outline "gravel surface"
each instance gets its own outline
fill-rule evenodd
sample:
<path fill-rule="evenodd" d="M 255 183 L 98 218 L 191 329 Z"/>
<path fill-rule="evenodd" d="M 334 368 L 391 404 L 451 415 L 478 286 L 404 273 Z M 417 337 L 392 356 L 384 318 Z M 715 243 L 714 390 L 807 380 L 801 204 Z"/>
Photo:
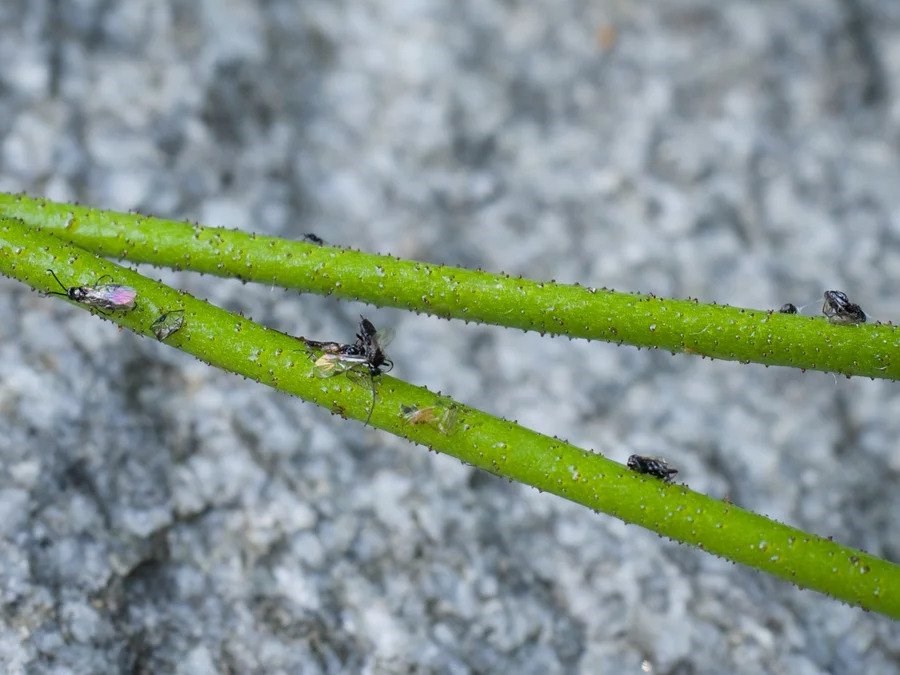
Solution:
<path fill-rule="evenodd" d="M 792 302 L 815 314 L 824 289 L 842 289 L 874 319 L 900 319 L 900 3 L 890 0 L 591 2 L 580 0 L 384 0 L 352 1 L 13 0 L 0 5 L 0 188 L 290 237 L 313 231 L 330 242 L 411 258 L 764 309 Z M 896 624 L 487 474 L 204 365 L 5 279 L 0 281 L 0 463 L 0 666 L 9 673 L 638 673 L 900 673 L 900 629 Z M 691 487 L 893 560 L 900 560 L 900 401 L 896 384 L 724 362 L 523 334 L 150 268 L 151 274 L 281 330 L 335 340 L 351 336 L 359 311 L 398 333 L 391 349 L 396 375 L 623 461 L 632 453 L 665 455 Z"/>

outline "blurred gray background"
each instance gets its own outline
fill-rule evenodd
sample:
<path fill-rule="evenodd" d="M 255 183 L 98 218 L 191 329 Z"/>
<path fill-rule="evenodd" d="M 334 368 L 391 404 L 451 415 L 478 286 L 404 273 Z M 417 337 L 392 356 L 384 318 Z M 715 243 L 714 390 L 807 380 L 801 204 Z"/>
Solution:
<path fill-rule="evenodd" d="M 295 238 L 310 231 L 336 244 L 435 262 L 758 308 L 810 302 L 814 314 L 824 289 L 844 289 L 874 320 L 900 317 L 900 4 L 892 0 L 676 1 L 649 3 L 573 0 L 269 0 L 8 0 L 0 5 L 0 188 Z M 270 673 L 900 673 L 900 630 L 895 624 L 474 469 L 225 373 L 4 279 L 0 283 L 0 664 L 5 673 Z M 360 311 L 398 334 L 390 351 L 397 376 L 623 461 L 632 452 L 667 456 L 690 487 L 893 560 L 900 560 L 900 398 L 896 384 L 539 337 L 148 267 L 146 272 L 280 330 L 329 339 L 350 339 Z"/>

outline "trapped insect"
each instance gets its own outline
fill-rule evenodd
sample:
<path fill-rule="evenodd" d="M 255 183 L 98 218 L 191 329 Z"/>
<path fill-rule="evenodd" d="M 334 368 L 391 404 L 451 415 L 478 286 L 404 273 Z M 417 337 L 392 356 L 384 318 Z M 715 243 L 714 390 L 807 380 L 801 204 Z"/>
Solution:
<path fill-rule="evenodd" d="M 436 426 L 440 432 L 446 434 L 450 432 L 456 424 L 457 414 L 455 409 L 451 406 L 440 404 L 423 407 L 409 406 L 405 405 L 401 406 L 401 414 L 405 420 L 414 425 L 429 425 Z"/>
<path fill-rule="evenodd" d="M 672 482 L 678 470 L 669 466 L 667 462 L 663 459 L 638 455 L 630 455 L 627 461 L 628 468 L 635 472 L 652 476 L 667 482 Z"/>
<path fill-rule="evenodd" d="M 325 241 L 317 235 L 313 233 L 305 233 L 302 238 L 307 241 L 319 245 L 325 245 Z"/>
<path fill-rule="evenodd" d="M 802 313 L 805 309 L 817 301 L 813 300 L 802 305 L 798 306 L 791 302 L 785 303 L 778 309 L 778 313 L 789 314 L 798 314 Z"/>
<path fill-rule="evenodd" d="M 832 324 L 850 324 L 865 323 L 867 318 L 860 306 L 851 302 L 844 292 L 832 290 L 824 292 L 824 302 L 822 311 Z"/>
<path fill-rule="evenodd" d="M 129 311 L 134 308 L 137 292 L 133 287 L 115 284 L 102 284 L 98 283 L 91 285 L 66 287 L 52 270 L 46 270 L 51 274 L 64 291 L 63 293 L 51 291 L 48 293 L 62 296 L 81 304 L 103 310 Z"/>
<path fill-rule="evenodd" d="M 181 329 L 184 323 L 184 317 L 185 313 L 183 309 L 166 312 L 157 318 L 151 325 L 151 329 L 158 340 L 162 341 Z"/>
<path fill-rule="evenodd" d="M 376 393 L 374 378 L 393 369 L 393 362 L 387 358 L 384 349 L 390 339 L 378 330 L 369 320 L 361 316 L 355 343 L 349 344 L 311 340 L 303 337 L 298 338 L 311 348 L 320 350 L 324 353 L 314 362 L 314 371 L 321 377 L 327 377 L 363 366 L 369 375 L 372 389 L 372 403 L 365 424 L 369 423 L 375 405 Z"/>

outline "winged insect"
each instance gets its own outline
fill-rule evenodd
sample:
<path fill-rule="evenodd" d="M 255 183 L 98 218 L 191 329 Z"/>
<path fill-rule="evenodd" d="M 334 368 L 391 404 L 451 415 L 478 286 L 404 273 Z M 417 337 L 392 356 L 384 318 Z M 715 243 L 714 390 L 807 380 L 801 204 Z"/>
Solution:
<path fill-rule="evenodd" d="M 151 325 L 151 329 L 158 340 L 163 341 L 183 327 L 185 313 L 183 309 L 179 309 L 166 312 L 159 316 Z"/>
<path fill-rule="evenodd" d="M 390 339 L 387 335 L 377 330 L 372 322 L 360 315 L 360 321 L 356 335 L 356 341 L 351 344 L 312 340 L 302 337 L 298 338 L 309 347 L 323 352 L 313 364 L 314 372 L 321 377 L 328 377 L 351 370 L 361 370 L 369 375 L 372 392 L 372 402 L 365 424 L 369 424 L 376 400 L 375 377 L 391 370 L 394 364 L 386 355 L 384 349 Z"/>
<path fill-rule="evenodd" d="M 311 243 L 319 245 L 325 245 L 325 241 L 317 235 L 313 233 L 306 233 L 301 237 L 305 240 Z"/>
<path fill-rule="evenodd" d="M 96 308 L 100 310 L 119 311 L 129 311 L 134 308 L 137 291 L 132 287 L 116 284 L 104 284 L 98 283 L 90 285 L 66 287 L 51 269 L 46 270 L 52 275 L 64 292 L 49 291 L 48 293 L 65 297 L 80 304 Z"/>
<path fill-rule="evenodd" d="M 659 458 L 642 456 L 634 454 L 627 459 L 627 464 L 628 468 L 635 472 L 652 476 L 667 482 L 672 482 L 678 470 L 672 467 L 664 460 Z"/>
<path fill-rule="evenodd" d="M 860 306 L 851 302 L 846 294 L 841 291 L 832 290 L 824 292 L 824 301 L 822 312 L 832 324 L 850 324 L 865 323 L 867 318 Z"/>
<path fill-rule="evenodd" d="M 456 422 L 456 410 L 451 406 L 440 404 L 423 407 L 401 405 L 401 413 L 404 419 L 410 423 L 416 425 L 424 424 L 436 426 L 440 432 L 446 434 L 452 429 Z"/>

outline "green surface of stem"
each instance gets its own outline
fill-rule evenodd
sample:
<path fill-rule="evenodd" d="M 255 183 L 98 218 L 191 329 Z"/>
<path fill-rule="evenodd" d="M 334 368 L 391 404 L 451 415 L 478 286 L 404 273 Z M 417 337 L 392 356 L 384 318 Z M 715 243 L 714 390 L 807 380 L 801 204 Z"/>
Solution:
<path fill-rule="evenodd" d="M 549 333 L 694 354 L 714 358 L 890 379 L 900 379 L 900 329 L 886 324 L 832 325 L 823 317 L 807 317 L 680 300 L 509 277 L 504 275 L 398 259 L 345 249 L 200 226 L 134 214 L 124 214 L 0 193 L 0 214 L 19 218 L 80 246 L 108 256 L 268 284 L 452 318 Z"/>
<path fill-rule="evenodd" d="M 372 425 L 506 478 L 519 481 L 664 535 L 864 608 L 896 618 L 900 617 L 900 566 L 691 491 L 686 486 L 670 484 L 632 472 L 598 454 L 547 437 L 388 376 L 379 376 Z M 130 312 L 111 312 L 106 318 L 145 336 L 152 335 L 151 324 L 163 313 L 178 309 L 185 311 L 184 326 L 165 341 L 201 360 L 323 406 L 342 416 L 365 420 L 372 402 L 368 380 L 356 381 L 346 373 L 323 379 L 311 374 L 312 357 L 295 338 L 264 327 L 106 261 L 18 220 L 0 217 L 0 272 L 42 291 L 60 291 L 47 270 L 52 269 L 67 285 L 91 284 L 107 274 L 113 283 L 132 286 L 138 293 L 136 308 Z M 454 413 L 441 423 L 411 423 L 407 411 L 433 408 Z"/>

